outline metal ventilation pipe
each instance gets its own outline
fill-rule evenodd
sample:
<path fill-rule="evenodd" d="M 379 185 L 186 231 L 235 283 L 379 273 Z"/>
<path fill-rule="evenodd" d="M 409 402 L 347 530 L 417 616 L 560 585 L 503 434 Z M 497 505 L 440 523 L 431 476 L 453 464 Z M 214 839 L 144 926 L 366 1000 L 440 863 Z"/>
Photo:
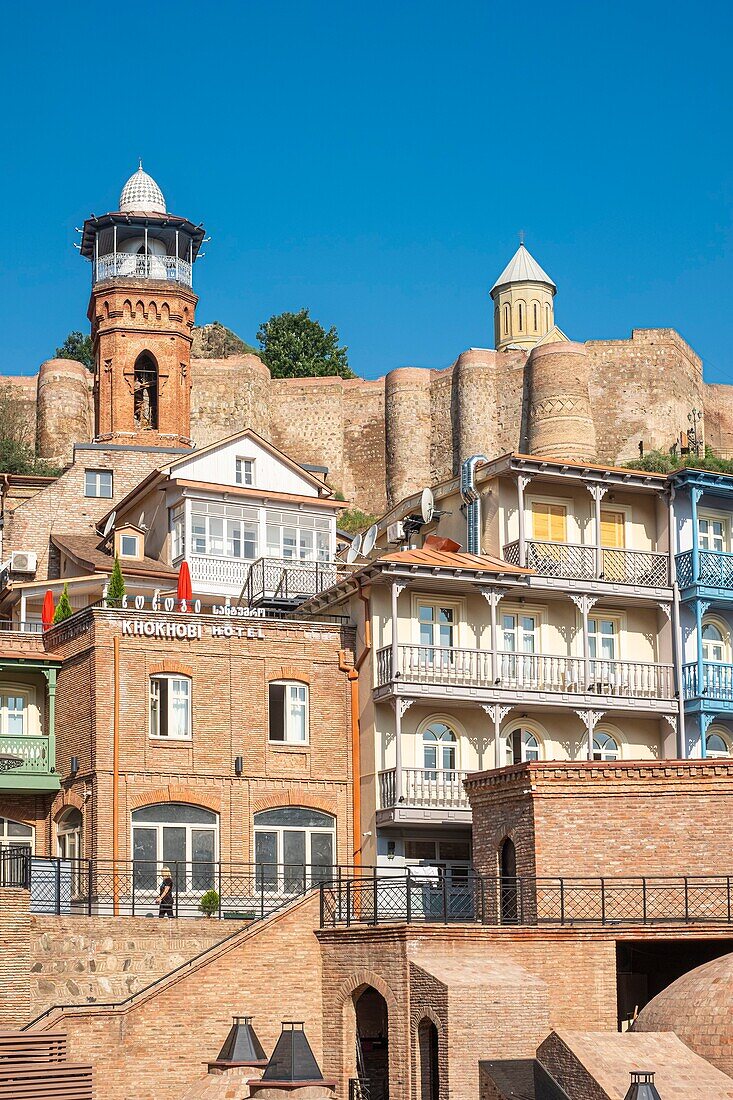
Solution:
<path fill-rule="evenodd" d="M 485 455 L 473 455 L 466 459 L 461 466 L 460 490 L 462 498 L 466 505 L 467 529 L 467 552 L 480 555 L 481 549 L 481 506 L 480 495 L 475 484 L 475 470 L 479 464 L 489 462 Z"/>

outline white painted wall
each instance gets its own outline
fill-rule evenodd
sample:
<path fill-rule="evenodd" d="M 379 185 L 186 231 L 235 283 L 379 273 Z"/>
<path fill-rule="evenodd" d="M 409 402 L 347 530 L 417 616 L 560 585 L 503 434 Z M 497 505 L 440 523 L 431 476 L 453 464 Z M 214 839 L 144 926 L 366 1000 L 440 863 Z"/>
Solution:
<path fill-rule="evenodd" d="M 235 486 L 235 459 L 239 457 L 255 459 L 255 477 L 254 488 L 318 498 L 318 490 L 309 481 L 250 438 L 243 438 L 230 442 L 224 442 L 219 446 L 199 456 L 194 453 L 175 465 L 171 472 L 174 478 L 204 482 L 216 485 Z"/>

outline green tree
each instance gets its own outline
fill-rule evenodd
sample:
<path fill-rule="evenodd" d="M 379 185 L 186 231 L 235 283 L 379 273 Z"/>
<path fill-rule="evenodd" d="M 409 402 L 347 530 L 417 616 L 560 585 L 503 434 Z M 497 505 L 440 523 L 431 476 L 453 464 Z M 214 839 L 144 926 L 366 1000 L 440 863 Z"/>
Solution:
<path fill-rule="evenodd" d="M 72 331 L 66 338 L 63 344 L 56 349 L 56 358 L 71 359 L 80 362 L 90 370 L 94 370 L 94 357 L 91 337 L 78 331 Z"/>
<path fill-rule="evenodd" d="M 106 600 L 107 606 L 119 606 L 126 590 L 118 556 L 115 555 L 114 563 L 107 589 Z"/>
<path fill-rule="evenodd" d="M 337 376 L 348 378 L 356 377 L 349 367 L 346 347 L 339 347 L 339 335 L 334 325 L 327 332 L 320 323 L 310 318 L 308 309 L 303 309 L 296 313 L 286 312 L 273 316 L 258 328 L 257 338 L 261 348 L 260 356 L 275 378 Z"/>
<path fill-rule="evenodd" d="M 65 583 L 64 588 L 54 613 L 53 624 L 55 625 L 71 617 L 73 613 L 68 594 L 68 583 Z"/>

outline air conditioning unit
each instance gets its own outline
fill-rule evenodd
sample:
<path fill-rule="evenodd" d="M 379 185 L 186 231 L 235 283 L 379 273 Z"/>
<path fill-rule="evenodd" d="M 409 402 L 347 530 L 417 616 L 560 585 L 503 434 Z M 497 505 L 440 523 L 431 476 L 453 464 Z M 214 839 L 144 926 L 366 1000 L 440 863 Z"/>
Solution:
<path fill-rule="evenodd" d="M 18 573 L 35 574 L 37 567 L 37 553 L 28 551 L 13 551 L 11 555 L 10 568 L 10 573 Z"/>
<path fill-rule="evenodd" d="M 403 542 L 405 538 L 405 533 L 404 524 L 400 521 L 390 524 L 387 528 L 387 539 L 389 544 L 397 544 Z"/>

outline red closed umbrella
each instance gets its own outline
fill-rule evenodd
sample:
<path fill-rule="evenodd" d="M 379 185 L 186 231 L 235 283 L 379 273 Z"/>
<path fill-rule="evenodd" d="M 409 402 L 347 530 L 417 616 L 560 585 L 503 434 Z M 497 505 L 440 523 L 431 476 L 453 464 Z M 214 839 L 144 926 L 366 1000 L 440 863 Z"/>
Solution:
<path fill-rule="evenodd" d="M 48 629 L 53 623 L 54 614 L 55 610 L 53 594 L 51 590 L 47 590 L 44 599 L 42 607 L 42 625 L 44 630 Z"/>
<path fill-rule="evenodd" d="M 184 610 L 184 600 L 186 609 L 190 605 L 193 595 L 192 585 L 188 563 L 184 560 L 181 564 L 179 573 L 177 589 L 177 597 L 180 602 L 181 609 Z"/>

